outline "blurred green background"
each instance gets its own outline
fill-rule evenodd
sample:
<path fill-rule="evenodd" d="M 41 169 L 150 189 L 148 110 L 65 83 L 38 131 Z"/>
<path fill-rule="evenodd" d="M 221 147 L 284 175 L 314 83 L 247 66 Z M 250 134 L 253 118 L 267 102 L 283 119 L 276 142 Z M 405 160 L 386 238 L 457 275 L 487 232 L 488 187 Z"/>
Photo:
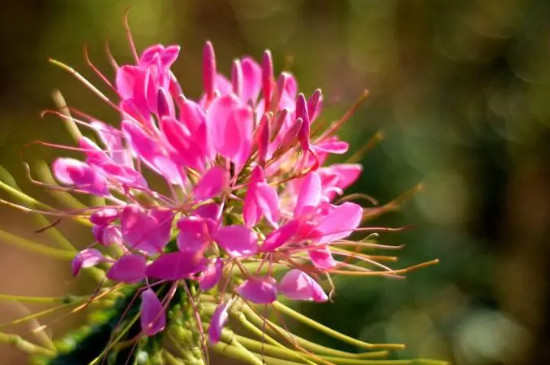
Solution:
<path fill-rule="evenodd" d="M 208 38 L 215 44 L 220 70 L 228 74 L 232 59 L 246 53 L 259 58 L 264 47 L 273 50 L 276 70 L 289 69 L 297 76 L 301 90 L 309 93 L 319 86 L 325 93 L 324 118 L 331 119 L 343 113 L 366 87 L 372 95 L 342 131 L 356 151 L 379 129 L 387 138 L 362 160 L 366 172 L 352 190 L 370 194 L 384 203 L 422 181 L 425 190 L 405 205 L 402 211 L 378 220 L 376 224 L 398 225 L 415 224 L 413 231 L 382 235 L 381 242 L 395 244 L 406 243 L 399 266 L 439 257 L 442 264 L 412 274 L 405 280 L 370 279 L 338 280 L 335 304 L 303 305 L 301 310 L 342 332 L 371 342 L 386 341 L 407 343 L 408 347 L 399 357 L 431 357 L 451 360 L 455 364 L 550 364 L 550 289 L 547 281 L 550 271 L 550 153 L 550 0 L 234 0 L 111 1 L 105 0 L 4 0 L 0 15 L 0 164 L 11 170 L 23 189 L 48 200 L 43 191 L 28 183 L 21 160 L 52 159 L 56 152 L 31 146 L 22 154 L 24 144 L 37 139 L 69 144 L 70 140 L 62 124 L 54 117 L 39 118 L 40 110 L 54 107 L 50 95 L 56 87 L 62 91 L 69 104 L 116 124 L 119 118 L 69 75 L 46 62 L 48 57 L 58 58 L 96 81 L 81 57 L 84 43 L 97 65 L 112 77 L 103 48 L 107 39 L 116 58 L 122 63 L 131 60 L 122 24 L 124 9 L 131 5 L 130 22 L 139 50 L 153 43 L 182 44 L 181 57 L 173 68 L 187 95 L 198 96 L 201 88 L 200 71 L 202 46 Z M 0 244 L 0 293 L 55 296 L 77 290 L 67 265 Z M 1 227 L 36 240 L 47 240 L 30 225 L 29 217 L 1 207 Z M 21 364 L 23 358 L 5 344 L 0 346 L 3 364 Z M 2 304 L 0 318 L 2 322 L 21 314 L 22 308 Z M 83 235 L 64 221 L 59 227 L 80 245 Z M 55 336 L 71 325 L 64 317 L 53 330 Z"/>

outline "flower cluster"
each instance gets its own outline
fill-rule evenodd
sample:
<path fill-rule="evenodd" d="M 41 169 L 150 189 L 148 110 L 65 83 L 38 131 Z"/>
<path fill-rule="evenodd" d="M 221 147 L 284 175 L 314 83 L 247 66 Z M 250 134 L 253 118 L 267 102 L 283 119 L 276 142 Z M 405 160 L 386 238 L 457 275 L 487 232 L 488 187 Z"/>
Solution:
<path fill-rule="evenodd" d="M 249 56 L 234 60 L 229 79 L 217 72 L 213 46 L 206 42 L 203 63 L 204 95 L 196 101 L 187 98 L 171 69 L 180 51 L 178 46 L 152 46 L 144 51 L 134 64 L 117 67 L 114 88 L 121 99 L 117 106 L 121 116 L 120 129 L 95 120 L 81 122 L 94 131 L 99 143 L 83 136 L 77 141 L 85 159 L 59 158 L 53 163 L 54 175 L 58 181 L 76 191 L 103 197 L 110 204 L 92 209 L 89 217 L 96 246 L 116 246 L 116 255 L 106 255 L 96 248 L 89 247 L 77 253 L 72 265 L 75 276 L 82 269 L 102 263 L 109 265 L 106 277 L 115 282 L 132 284 L 141 283 L 141 327 L 145 334 L 154 335 L 166 327 L 165 306 L 152 288 L 158 282 L 195 284 L 202 292 L 215 288 L 220 299 L 209 326 L 209 339 L 214 343 L 219 340 L 234 294 L 249 302 L 260 304 L 273 303 L 280 294 L 292 300 L 327 301 L 328 296 L 318 282 L 319 276 L 347 269 L 360 270 L 345 260 L 349 253 L 336 247 L 346 243 L 345 239 L 362 224 L 363 208 L 353 202 L 334 203 L 335 199 L 358 178 L 362 166 L 355 164 L 337 164 L 323 166 L 328 154 L 344 154 L 349 146 L 334 135 L 338 126 L 332 126 L 313 138 L 311 130 L 322 108 L 323 99 L 320 89 L 308 97 L 298 91 L 296 79 L 285 71 L 275 79 L 270 51 L 265 51 L 260 65 Z M 165 195 L 150 185 L 159 176 L 166 187 Z M 285 273 L 278 281 L 273 273 L 275 267 L 282 267 Z"/>

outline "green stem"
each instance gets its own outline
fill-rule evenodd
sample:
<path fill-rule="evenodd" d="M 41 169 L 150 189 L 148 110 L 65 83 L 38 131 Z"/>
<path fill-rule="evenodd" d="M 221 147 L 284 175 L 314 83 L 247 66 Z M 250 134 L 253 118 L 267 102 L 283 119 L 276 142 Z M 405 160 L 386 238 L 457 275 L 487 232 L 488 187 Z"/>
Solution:
<path fill-rule="evenodd" d="M 334 349 L 323 346 L 293 334 L 290 334 L 284 329 L 273 322 L 259 317 L 250 307 L 243 307 L 242 311 L 246 316 L 249 319 L 257 326 L 262 326 L 265 320 L 267 324 L 267 329 L 272 333 L 282 336 L 289 342 L 294 343 L 307 350 L 318 354 L 336 357 L 357 358 L 382 358 L 387 357 L 388 353 L 387 350 L 358 353 L 352 353 Z"/>
<path fill-rule="evenodd" d="M 4 242 L 25 250 L 36 253 L 55 258 L 69 261 L 74 258 L 74 252 L 54 248 L 42 245 L 32 241 L 25 239 L 21 237 L 7 232 L 0 229 L 0 240 L 4 241 Z"/>
<path fill-rule="evenodd" d="M 272 306 L 277 310 L 300 322 L 329 336 L 354 346 L 367 349 L 398 349 L 400 350 L 405 348 L 405 346 L 401 344 L 375 344 L 364 342 L 338 332 L 313 320 L 306 316 L 290 308 L 279 302 L 275 301 Z"/>
<path fill-rule="evenodd" d="M 0 332 L 0 342 L 12 345 L 16 348 L 28 354 L 52 356 L 56 353 L 54 351 L 41 347 L 30 342 L 17 335 L 13 334 L 8 334 Z"/>

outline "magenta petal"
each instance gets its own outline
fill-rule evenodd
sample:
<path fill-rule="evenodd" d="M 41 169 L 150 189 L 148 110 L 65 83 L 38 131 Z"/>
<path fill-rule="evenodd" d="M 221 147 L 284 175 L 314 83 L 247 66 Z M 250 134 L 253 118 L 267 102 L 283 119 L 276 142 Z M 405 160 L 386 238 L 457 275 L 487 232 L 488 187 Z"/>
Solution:
<path fill-rule="evenodd" d="M 94 225 L 92 228 L 92 232 L 97 242 L 104 246 L 109 246 L 112 244 L 119 245 L 123 243 L 122 235 L 119 227 L 114 225 Z"/>
<path fill-rule="evenodd" d="M 130 248 L 144 251 L 150 254 L 156 254 L 160 252 L 168 242 L 170 238 L 170 232 L 174 215 L 170 210 L 159 208 L 147 210 L 135 205 L 130 205 L 125 207 L 121 215 L 121 229 L 124 241 Z"/>
<path fill-rule="evenodd" d="M 297 269 L 293 269 L 286 274 L 281 280 L 278 286 L 278 289 L 280 293 L 291 299 L 299 300 L 323 302 L 329 299 L 319 284 L 315 280 L 305 273 Z"/>
<path fill-rule="evenodd" d="M 332 255 L 328 247 L 324 246 L 317 249 L 309 250 L 308 252 L 311 260 L 315 267 L 324 270 L 330 269 L 336 266 L 337 264 Z"/>
<path fill-rule="evenodd" d="M 253 137 L 253 115 L 252 110 L 248 107 L 244 108 L 239 108 L 232 113 L 226 125 L 225 133 L 224 137 L 225 141 L 223 149 L 219 153 L 223 156 L 228 158 L 235 163 L 237 172 L 245 164 L 250 154 Z"/>
<path fill-rule="evenodd" d="M 86 268 L 94 266 L 100 262 L 105 261 L 105 259 L 101 253 L 95 249 L 91 248 L 89 249 L 85 249 L 77 253 L 75 257 L 72 262 L 72 273 L 76 276 L 82 268 Z"/>
<path fill-rule="evenodd" d="M 261 216 L 261 212 L 256 200 L 255 191 L 255 186 L 250 186 L 246 194 L 243 205 L 243 218 L 246 226 L 251 227 L 257 224 Z"/>
<path fill-rule="evenodd" d="M 186 217 L 179 220 L 177 224 L 179 231 L 177 238 L 177 243 L 180 251 L 192 253 L 203 252 L 206 248 L 210 238 L 209 235 L 209 229 L 205 219 L 197 217 Z"/>
<path fill-rule="evenodd" d="M 224 303 L 220 303 L 216 308 L 212 316 L 208 332 L 210 342 L 213 344 L 217 343 L 220 340 L 223 327 L 227 324 L 228 320 L 228 315 L 227 311 L 232 303 L 231 301 Z"/>
<path fill-rule="evenodd" d="M 160 332 L 165 328 L 166 322 L 166 317 L 164 309 L 160 301 L 154 291 L 150 289 L 145 289 L 141 295 L 141 327 L 143 332 L 148 336 L 152 336 Z"/>
<path fill-rule="evenodd" d="M 183 178 L 180 170 L 174 161 L 172 161 L 162 149 L 162 145 L 159 144 L 159 138 L 154 139 L 149 135 L 138 125 L 136 123 L 125 120 L 122 123 L 122 131 L 125 137 L 133 151 L 139 157 L 154 171 L 160 174 L 171 184 L 181 184 Z"/>
<path fill-rule="evenodd" d="M 256 186 L 256 198 L 257 204 L 266 220 L 273 226 L 276 227 L 278 226 L 277 222 L 280 217 L 280 208 L 279 199 L 275 188 L 271 186 L 266 183 L 261 183 Z"/>
<path fill-rule="evenodd" d="M 262 246 L 261 251 L 272 251 L 280 247 L 289 241 L 295 234 L 299 226 L 299 220 L 292 220 L 278 229 L 270 233 L 266 238 Z"/>
<path fill-rule="evenodd" d="M 136 254 L 127 254 L 129 255 L 122 256 L 119 260 L 115 262 L 107 273 L 107 277 L 112 280 L 121 282 L 130 283 L 135 283 L 140 281 L 145 278 L 146 260 L 144 256 Z"/>
<path fill-rule="evenodd" d="M 103 208 L 96 211 L 90 215 L 90 222 L 100 225 L 106 225 L 110 223 L 118 218 L 119 214 L 118 210 L 113 208 Z"/>
<path fill-rule="evenodd" d="M 256 253 L 258 248 L 256 234 L 250 229 L 244 226 L 236 225 L 231 226 L 220 227 L 214 234 L 214 239 L 231 257 L 244 257 L 252 255 Z"/>
<path fill-rule="evenodd" d="M 245 57 L 241 59 L 241 65 L 243 77 L 242 94 L 242 100 L 246 103 L 251 99 L 254 103 L 258 97 L 259 92 L 262 86 L 262 80 L 261 82 L 262 72 L 261 68 L 251 57 Z"/>
<path fill-rule="evenodd" d="M 352 233 L 354 229 L 358 227 L 361 222 L 363 210 L 362 207 L 354 203 L 346 202 L 338 206 L 332 206 L 325 218 L 315 227 L 315 231 L 323 235 L 316 241 L 319 243 L 329 243 L 346 237 Z"/>
<path fill-rule="evenodd" d="M 294 212 L 294 216 L 297 217 L 301 215 L 305 208 L 310 207 L 315 207 L 320 204 L 321 196 L 321 181 L 319 175 L 315 172 L 310 172 L 304 179 L 301 186 L 300 192 L 298 196 L 296 206 Z"/>
<path fill-rule="evenodd" d="M 320 168 L 318 172 L 322 182 L 323 191 L 323 195 L 327 197 L 330 202 L 336 195 L 333 188 L 338 188 L 342 190 L 346 188 L 356 181 L 360 175 L 363 167 L 359 164 L 335 164 L 328 167 Z"/>
<path fill-rule="evenodd" d="M 179 280 L 188 278 L 192 275 L 203 270 L 204 268 L 204 258 L 198 254 L 193 255 L 186 252 L 174 252 L 161 255 L 158 259 L 146 267 L 146 276 L 153 278 L 167 280 Z"/>
<path fill-rule="evenodd" d="M 125 150 L 122 142 L 121 133 L 119 130 L 102 122 L 98 121 L 92 121 L 91 125 L 96 132 L 99 138 L 105 146 L 112 159 L 115 163 L 127 166 L 131 166 L 132 162 L 129 152 Z"/>
<path fill-rule="evenodd" d="M 208 199 L 213 197 L 219 194 L 227 188 L 229 184 L 229 174 L 227 170 L 221 167 L 215 166 L 205 173 L 201 179 L 195 187 L 193 191 L 196 200 L 200 201 Z"/>
<path fill-rule="evenodd" d="M 267 304 L 271 303 L 276 300 L 277 296 L 277 284 L 274 278 L 270 277 L 265 277 L 263 278 L 252 278 L 247 280 L 240 285 L 236 290 L 239 295 L 245 299 L 258 304 Z"/>
<path fill-rule="evenodd" d="M 323 141 L 318 144 L 314 146 L 316 151 L 328 153 L 338 154 L 342 154 L 346 153 L 349 147 L 348 143 L 344 141 L 340 141 L 334 138 L 327 140 Z"/>
<path fill-rule="evenodd" d="M 104 196 L 108 195 L 108 190 L 106 181 L 104 177 L 99 175 L 92 167 L 85 163 L 71 158 L 57 158 L 53 164 L 53 172 L 55 177 L 62 183 L 68 185 L 72 185 L 77 188 L 95 195 Z"/>
<path fill-rule="evenodd" d="M 195 210 L 194 214 L 195 214 L 203 218 L 211 219 L 213 221 L 217 221 L 220 219 L 220 215 L 221 211 L 219 205 L 215 203 L 207 203 L 209 204 L 204 204 L 200 206 Z"/>
<path fill-rule="evenodd" d="M 171 117 L 165 117 L 161 119 L 161 130 L 165 139 L 172 146 L 176 153 L 177 159 L 183 164 L 197 170 L 202 171 L 204 168 L 205 153 L 203 152 L 201 144 L 197 143 L 197 136 L 191 133 L 189 129 L 182 123 Z"/>
<path fill-rule="evenodd" d="M 252 110 L 248 107 L 242 107 L 240 102 L 234 95 L 230 94 L 214 99 L 208 110 L 207 117 L 214 147 L 219 154 L 234 162 L 237 166 L 237 171 L 244 164 L 250 153 L 253 135 L 253 127 Z"/>
<path fill-rule="evenodd" d="M 246 227 L 255 226 L 263 215 L 273 227 L 278 227 L 277 221 L 279 220 L 280 214 L 279 199 L 275 188 L 268 185 L 265 181 L 264 172 L 258 165 L 253 171 L 249 181 L 247 194 L 246 194 L 243 206 L 243 216 Z"/>
<path fill-rule="evenodd" d="M 89 165 L 95 163 L 99 165 L 107 162 L 111 160 L 105 151 L 104 151 L 96 144 L 87 137 L 81 137 L 78 141 L 80 147 L 84 152 L 86 156 L 86 161 Z"/>
<path fill-rule="evenodd" d="M 212 288 L 217 285 L 220 280 L 222 276 L 223 262 L 219 257 L 214 263 L 211 263 L 201 275 L 198 280 L 200 289 L 203 290 L 208 290 Z"/>

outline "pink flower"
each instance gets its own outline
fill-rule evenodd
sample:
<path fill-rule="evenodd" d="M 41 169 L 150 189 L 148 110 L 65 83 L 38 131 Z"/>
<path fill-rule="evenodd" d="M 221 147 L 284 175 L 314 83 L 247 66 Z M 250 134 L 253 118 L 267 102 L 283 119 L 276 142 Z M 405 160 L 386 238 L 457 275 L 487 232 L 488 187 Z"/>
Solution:
<path fill-rule="evenodd" d="M 334 248 L 359 228 L 363 217 L 363 208 L 352 202 L 332 203 L 360 174 L 361 166 L 353 164 L 324 165 L 329 155 L 346 153 L 350 145 L 334 136 L 337 126 L 316 134 L 314 124 L 322 109 L 323 94 L 318 90 L 308 97 L 298 91 L 297 82 L 291 74 L 284 72 L 276 77 L 270 51 L 264 53 L 260 64 L 248 56 L 234 60 L 229 78 L 218 73 L 213 46 L 208 42 L 204 48 L 203 74 L 204 94 L 196 101 L 185 96 L 171 68 L 179 54 L 180 47 L 156 45 L 148 48 L 137 58 L 136 63 L 118 66 L 114 84 L 120 100 L 113 104 L 121 116 L 118 128 L 93 119 L 87 122 L 100 144 L 87 137 L 79 138 L 77 151 L 81 151 L 85 161 L 60 157 L 52 164 L 55 177 L 68 190 L 103 197 L 106 206 L 92 209 L 89 218 L 97 247 L 115 245 L 106 257 L 95 248 L 87 248 L 77 254 L 72 264 L 75 276 L 82 269 L 104 262 L 108 266 L 107 279 L 141 289 L 141 322 L 143 333 L 150 336 L 162 331 L 167 324 L 165 309 L 176 289 L 183 281 L 194 290 L 211 293 L 218 303 L 210 321 L 209 338 L 212 343 L 218 342 L 229 315 L 228 309 L 238 297 L 252 303 L 268 305 L 276 301 L 279 293 L 293 300 L 324 302 L 329 298 L 314 278 L 321 274 L 329 275 L 347 269 L 347 261 L 339 259 L 343 252 Z M 271 271 L 273 264 L 289 268 L 278 284 L 275 277 L 259 275 L 261 266 Z M 166 283 L 172 284 L 169 294 L 156 288 Z M 353 270 L 361 270 L 359 263 L 353 263 Z"/>

